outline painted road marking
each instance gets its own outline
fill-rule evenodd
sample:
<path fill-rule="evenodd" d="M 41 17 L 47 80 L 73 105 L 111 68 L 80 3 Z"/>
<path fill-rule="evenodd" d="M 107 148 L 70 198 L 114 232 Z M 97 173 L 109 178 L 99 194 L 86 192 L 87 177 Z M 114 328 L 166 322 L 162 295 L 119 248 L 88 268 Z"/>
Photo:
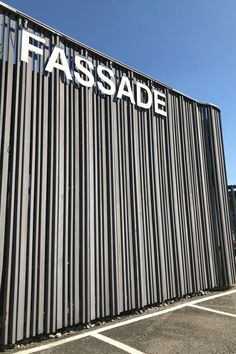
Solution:
<path fill-rule="evenodd" d="M 129 346 L 115 340 L 100 334 L 96 333 L 91 336 L 95 338 L 96 338 L 120 349 L 132 354 L 144 354 L 144 353 L 133 348 Z"/>
<path fill-rule="evenodd" d="M 211 300 L 211 299 L 215 299 L 221 297 L 230 295 L 236 293 L 236 288 L 235 290 L 231 290 L 224 292 L 226 293 L 221 293 L 206 297 L 207 298 L 202 298 L 192 301 L 188 302 L 191 304 L 195 304 Z"/>
<path fill-rule="evenodd" d="M 69 338 L 62 339 L 55 342 L 46 344 L 32 348 L 24 350 L 19 350 L 18 352 L 22 354 L 28 354 L 35 353 L 37 352 L 46 350 L 54 347 L 68 343 L 90 336 L 93 331 L 89 332 L 73 336 Z"/>
<path fill-rule="evenodd" d="M 94 330 L 81 334 L 75 335 L 69 338 L 64 339 L 44 345 L 24 350 L 17 352 L 24 354 L 29 354 L 34 353 L 54 347 L 61 345 L 83 338 L 99 333 L 116 328 L 147 319 L 154 317 L 180 309 L 203 302 L 213 299 L 234 294 L 236 293 L 236 290 L 231 290 L 223 293 L 212 295 L 205 298 L 205 297 L 196 300 L 190 301 L 184 304 L 174 306 L 168 309 L 163 310 L 159 310 L 154 313 L 143 315 L 121 322 L 112 324 L 99 329 Z"/>
<path fill-rule="evenodd" d="M 214 313 L 228 316 L 236 318 L 236 314 L 233 314 L 226 312 L 213 309 L 200 306 L 196 305 L 191 305 L 190 303 L 189 307 L 198 308 L 196 309 L 204 310 L 209 312 L 213 312 Z"/>

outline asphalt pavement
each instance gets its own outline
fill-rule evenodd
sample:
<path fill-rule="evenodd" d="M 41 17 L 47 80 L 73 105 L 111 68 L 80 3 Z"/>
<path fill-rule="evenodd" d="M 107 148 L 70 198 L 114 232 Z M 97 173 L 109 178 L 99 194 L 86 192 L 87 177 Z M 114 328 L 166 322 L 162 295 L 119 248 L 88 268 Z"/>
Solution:
<path fill-rule="evenodd" d="M 155 308 L 151 308 L 142 313 L 116 320 L 98 327 L 69 335 L 64 335 L 59 339 L 49 340 L 42 343 L 27 345 L 23 350 L 19 349 L 12 351 L 24 354 L 38 353 L 43 354 L 83 354 L 100 353 L 104 354 L 117 353 L 130 353 L 134 354 L 147 353 L 174 354 L 181 353 L 196 354 L 200 353 L 219 354 L 236 354 L 236 286 L 230 290 L 216 292 L 206 295 L 189 299 L 183 299 L 170 305 Z"/>

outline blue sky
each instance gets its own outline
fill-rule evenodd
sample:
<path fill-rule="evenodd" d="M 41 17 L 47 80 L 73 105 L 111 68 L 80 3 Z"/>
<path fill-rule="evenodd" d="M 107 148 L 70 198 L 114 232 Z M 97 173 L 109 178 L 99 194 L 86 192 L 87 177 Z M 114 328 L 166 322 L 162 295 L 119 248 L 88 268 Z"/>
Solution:
<path fill-rule="evenodd" d="M 228 184 L 236 184 L 236 0 L 230 0 L 98 0 L 92 0 L 80 1 L 76 0 L 58 1 L 52 1 L 6 0 L 8 4 L 76 39 L 149 75 L 200 101 L 213 103 L 221 108 L 224 144 L 228 179 Z"/>

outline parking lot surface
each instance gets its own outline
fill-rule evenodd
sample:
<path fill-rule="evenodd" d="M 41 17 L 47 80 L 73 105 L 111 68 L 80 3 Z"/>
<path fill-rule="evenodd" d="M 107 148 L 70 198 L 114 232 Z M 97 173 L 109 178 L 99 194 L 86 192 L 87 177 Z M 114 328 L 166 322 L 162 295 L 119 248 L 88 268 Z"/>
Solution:
<path fill-rule="evenodd" d="M 130 353 L 135 354 L 144 353 L 148 354 L 155 353 L 167 354 L 186 353 L 199 353 L 236 354 L 236 288 L 227 291 L 215 292 L 208 296 L 196 297 L 189 300 L 182 300 L 167 307 L 162 307 L 143 314 L 109 324 L 104 326 L 94 327 L 97 329 L 91 330 L 55 341 L 51 341 L 45 344 L 18 351 L 19 353 L 24 354 L 38 353 L 53 354 L 61 353 L 64 354 L 76 353 L 80 354 L 99 353 Z"/>

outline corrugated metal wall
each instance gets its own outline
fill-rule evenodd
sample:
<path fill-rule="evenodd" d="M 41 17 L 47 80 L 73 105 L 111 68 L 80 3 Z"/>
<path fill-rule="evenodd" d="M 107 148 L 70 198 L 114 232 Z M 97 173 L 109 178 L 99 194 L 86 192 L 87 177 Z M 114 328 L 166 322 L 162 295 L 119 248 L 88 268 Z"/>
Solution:
<path fill-rule="evenodd" d="M 147 77 L 56 33 L 19 14 L 0 5 L 0 233 L 0 282 L 1 342 L 6 344 L 42 333 L 48 333 L 63 327 L 139 307 L 215 286 L 235 282 L 235 267 L 233 259 L 228 209 L 226 176 L 219 109 L 200 104 Z M 57 69 L 45 76 L 43 57 L 34 54 L 27 64 L 20 61 L 20 46 L 22 25 L 46 38 L 45 60 L 55 44 L 62 46 L 69 57 L 79 53 L 91 59 L 96 66 L 99 62 L 111 67 L 118 81 L 126 73 L 133 85 L 139 81 L 166 93 L 168 115 L 165 119 L 155 115 L 153 109 L 142 110 L 129 103 L 129 99 L 114 99 L 100 94 L 96 88 L 90 89 L 67 82 Z"/>

